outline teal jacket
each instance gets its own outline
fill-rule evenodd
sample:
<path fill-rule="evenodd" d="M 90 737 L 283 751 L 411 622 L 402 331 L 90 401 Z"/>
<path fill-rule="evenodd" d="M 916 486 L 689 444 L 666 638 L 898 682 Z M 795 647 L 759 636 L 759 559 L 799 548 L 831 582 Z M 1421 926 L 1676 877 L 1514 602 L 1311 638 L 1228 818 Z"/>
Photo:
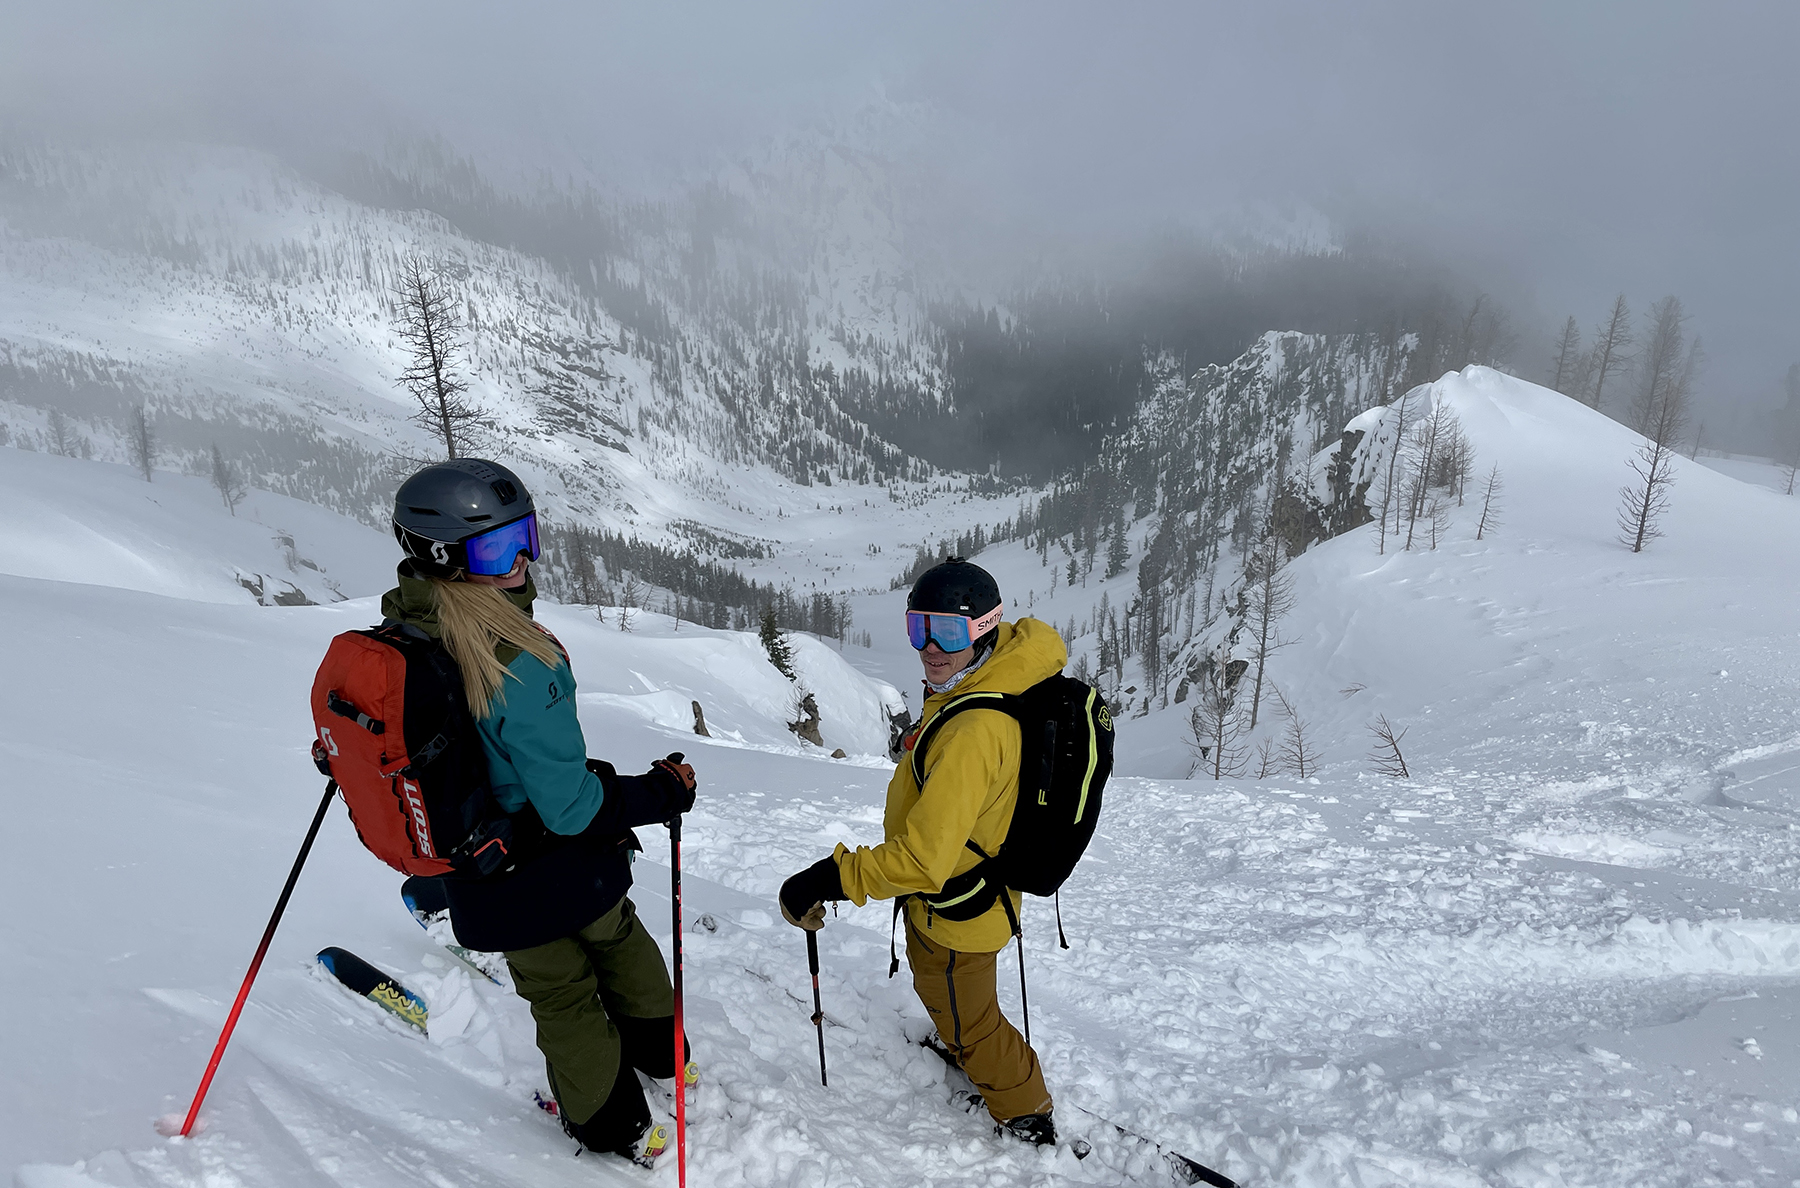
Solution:
<path fill-rule="evenodd" d="M 493 792 L 503 808 L 514 814 L 530 804 L 550 831 L 566 835 L 578 834 L 590 825 L 606 800 L 602 780 L 587 768 L 586 745 L 576 713 L 576 681 L 565 658 L 553 670 L 532 654 L 521 651 L 507 666 L 512 680 L 497 694 L 489 717 L 476 723 L 488 760 Z"/>
<path fill-rule="evenodd" d="M 577 835 L 593 823 L 607 796 L 601 779 L 588 769 L 586 746 L 576 710 L 576 682 L 565 656 L 553 669 L 528 652 L 505 645 L 499 654 L 511 677 L 496 696 L 489 716 L 475 723 L 488 760 L 490 779 L 495 797 L 508 813 L 517 813 L 529 803 L 549 830 L 561 835 Z M 386 618 L 415 625 L 435 639 L 440 633 L 428 583 L 402 568 L 398 586 L 387 594 L 381 607 Z M 529 581 L 522 589 L 502 592 L 529 616 L 536 596 L 535 585 Z"/>

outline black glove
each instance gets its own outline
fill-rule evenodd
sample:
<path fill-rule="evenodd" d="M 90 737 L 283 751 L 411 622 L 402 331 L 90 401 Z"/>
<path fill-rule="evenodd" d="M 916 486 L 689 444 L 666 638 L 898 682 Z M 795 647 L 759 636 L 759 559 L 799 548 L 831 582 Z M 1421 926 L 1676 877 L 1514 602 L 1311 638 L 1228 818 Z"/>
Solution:
<path fill-rule="evenodd" d="M 665 823 L 694 804 L 694 793 L 691 787 L 685 786 L 679 770 L 683 765 L 672 765 L 675 770 L 664 770 L 667 760 L 662 760 L 649 772 L 640 776 L 623 776 L 607 761 L 589 758 L 586 762 L 587 769 L 601 781 L 604 793 L 601 806 L 584 832 L 602 838 L 612 838 L 634 827 Z"/>
<path fill-rule="evenodd" d="M 789 923 L 814 932 L 824 925 L 824 900 L 840 900 L 846 898 L 836 857 L 827 857 L 789 878 L 781 887 L 778 900 L 783 916 Z"/>
<path fill-rule="evenodd" d="M 651 770 L 643 777 L 646 781 L 659 784 L 665 791 L 669 807 L 665 820 L 692 810 L 695 802 L 697 781 L 692 766 L 684 762 L 684 755 L 678 751 L 652 764 Z"/>

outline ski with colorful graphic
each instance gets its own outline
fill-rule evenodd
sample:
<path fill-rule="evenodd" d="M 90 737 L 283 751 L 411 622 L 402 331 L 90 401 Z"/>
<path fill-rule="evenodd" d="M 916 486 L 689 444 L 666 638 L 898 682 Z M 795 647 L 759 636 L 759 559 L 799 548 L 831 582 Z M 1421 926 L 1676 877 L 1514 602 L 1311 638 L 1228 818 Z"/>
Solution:
<path fill-rule="evenodd" d="M 317 962 L 341 984 L 423 1033 L 427 1030 L 428 1008 L 423 999 L 408 989 L 398 980 L 345 949 L 333 946 L 321 950 L 316 957 Z"/>

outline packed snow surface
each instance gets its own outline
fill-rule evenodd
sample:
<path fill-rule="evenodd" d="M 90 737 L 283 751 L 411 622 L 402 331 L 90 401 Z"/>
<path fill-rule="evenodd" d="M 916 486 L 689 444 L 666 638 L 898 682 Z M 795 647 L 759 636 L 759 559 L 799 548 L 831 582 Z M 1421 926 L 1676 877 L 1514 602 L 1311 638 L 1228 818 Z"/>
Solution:
<path fill-rule="evenodd" d="M 1062 896 L 1065 952 L 1045 903 L 1026 905 L 1032 1026 L 1065 1130 L 1095 1141 L 1094 1156 L 1020 1148 L 949 1105 L 945 1068 L 913 1042 L 929 1030 L 905 977 L 886 979 L 888 905 L 844 909 L 821 933 L 829 1088 L 819 1085 L 804 944 L 772 903 L 779 881 L 842 842 L 879 836 L 887 707 L 917 677 L 898 629 L 897 593 L 857 601 L 874 650 L 802 641 L 802 676 L 818 696 L 826 750 L 789 734 L 792 692 L 745 638 L 641 614 L 630 632 L 578 608 L 545 607 L 544 619 L 572 651 L 591 752 L 632 771 L 677 748 L 698 767 L 702 796 L 683 833 L 689 1023 L 704 1074 L 688 1131 L 691 1183 L 721 1185 L 1163 1184 L 1151 1157 L 1069 1107 L 1083 1105 L 1255 1186 L 1763 1185 L 1800 1182 L 1800 715 L 1796 715 L 1800 517 L 1792 499 L 1682 461 L 1664 537 L 1636 556 L 1616 543 L 1615 508 L 1632 434 L 1549 391 L 1476 367 L 1432 386 L 1464 419 L 1482 472 L 1497 462 L 1507 485 L 1504 520 L 1477 543 L 1474 504 L 1455 510 L 1439 547 L 1380 553 L 1368 528 L 1317 546 L 1292 563 L 1298 600 L 1269 673 L 1303 715 L 1323 762 L 1311 778 L 1191 779 L 1182 704 L 1133 704 L 1120 715 L 1120 760 L 1093 848 Z M 34 575 L 0 577 L 15 676 L 0 693 L 14 851 L 0 870 L 8 1076 L 0 1081 L 0 1159 L 23 1188 L 630 1184 L 646 1174 L 574 1149 L 529 1100 L 544 1081 L 524 1004 L 446 957 L 400 909 L 396 876 L 361 850 L 339 809 L 332 811 L 209 1100 L 207 1133 L 191 1141 L 158 1139 L 151 1119 L 184 1108 L 321 789 L 307 758 L 306 685 L 328 637 L 374 617 L 372 601 L 272 608 L 98 575 L 77 583 Z M 984 552 L 1015 610 L 1062 624 L 1129 595 L 1129 577 L 1052 590 L 1036 553 L 1016 543 Z M 432 1005 L 431 1034 L 420 1037 L 317 975 L 311 954 L 340 944 L 398 975 Z M 667 945 L 667 841 L 649 837 L 633 897 Z M 1409 781 L 1370 775 L 1368 722 L 1379 712 L 1404 729 Z M 256 567 L 198 518 L 170 543 L 202 565 Z M 702 701 L 714 739 L 692 734 L 690 701 Z"/>

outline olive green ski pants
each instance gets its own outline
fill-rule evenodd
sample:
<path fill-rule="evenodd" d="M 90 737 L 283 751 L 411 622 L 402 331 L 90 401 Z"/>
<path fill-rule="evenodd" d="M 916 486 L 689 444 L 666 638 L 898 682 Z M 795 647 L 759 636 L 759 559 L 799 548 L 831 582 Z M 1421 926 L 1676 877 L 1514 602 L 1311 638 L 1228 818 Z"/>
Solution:
<path fill-rule="evenodd" d="M 537 1043 L 546 1060 L 552 1087 L 564 1115 L 577 1124 L 587 1121 L 605 1104 L 618 1075 L 622 1051 L 620 1031 L 614 1021 L 667 1020 L 673 1013 L 673 989 L 662 954 L 640 921 L 629 898 L 624 896 L 611 910 L 575 934 L 540 946 L 505 953 L 517 992 L 529 1002 L 536 1025 Z"/>

